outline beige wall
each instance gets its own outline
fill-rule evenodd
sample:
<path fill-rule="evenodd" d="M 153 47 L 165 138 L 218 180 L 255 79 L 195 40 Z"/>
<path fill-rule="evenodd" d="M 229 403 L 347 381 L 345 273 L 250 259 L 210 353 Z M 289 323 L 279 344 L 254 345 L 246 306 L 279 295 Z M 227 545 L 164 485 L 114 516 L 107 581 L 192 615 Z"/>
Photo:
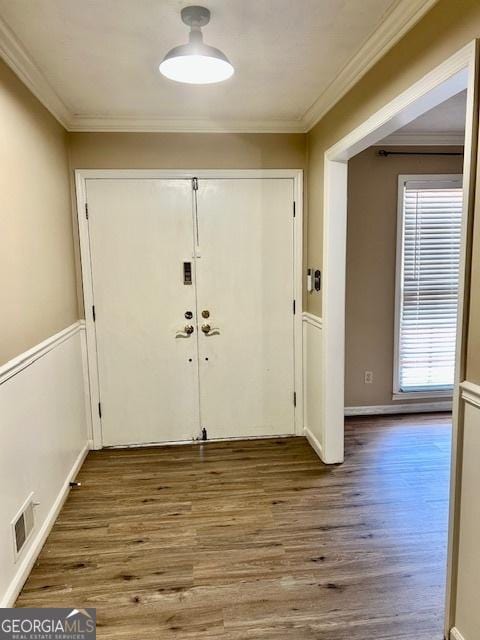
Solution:
<path fill-rule="evenodd" d="M 480 2 L 476 0 L 440 0 L 433 8 L 396 46 L 392 48 L 312 130 L 308 136 L 309 169 L 308 174 L 308 264 L 322 264 L 323 191 L 323 157 L 325 150 L 357 126 L 386 103 L 470 41 L 480 36 Z M 308 311 L 321 316 L 322 308 L 320 296 L 308 296 Z"/>
<path fill-rule="evenodd" d="M 1 197 L 0 234 L 0 365 L 76 321 L 77 315 L 68 168 L 67 135 L 63 129 L 4 64 L 0 62 L 0 190 Z"/>
<path fill-rule="evenodd" d="M 213 133 L 209 134 L 189 133 L 71 133 L 70 138 L 71 168 L 163 168 L 175 169 L 240 168 L 304 168 L 306 164 L 306 136 L 302 134 L 225 134 Z"/>
<path fill-rule="evenodd" d="M 350 160 L 348 170 L 348 208 L 346 314 L 346 355 L 345 406 L 378 405 L 396 404 L 392 401 L 395 289 L 396 242 L 398 179 L 399 174 L 411 174 L 462 173 L 463 157 L 447 156 L 392 156 L 385 158 L 378 155 L 379 147 L 371 147 Z M 422 147 L 422 151 L 462 151 L 461 147 L 431 148 Z M 373 371 L 373 384 L 364 384 L 364 370 Z M 399 148 L 387 147 L 391 150 L 415 151 L 415 148 Z"/>

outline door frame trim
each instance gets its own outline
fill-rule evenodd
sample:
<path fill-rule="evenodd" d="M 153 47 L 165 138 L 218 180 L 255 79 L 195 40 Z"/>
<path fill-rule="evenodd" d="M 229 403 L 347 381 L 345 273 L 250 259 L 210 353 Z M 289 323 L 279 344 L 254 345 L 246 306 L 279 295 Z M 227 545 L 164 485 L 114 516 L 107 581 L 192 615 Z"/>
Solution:
<path fill-rule="evenodd" d="M 323 368 L 324 376 L 323 398 L 326 398 L 323 415 L 323 423 L 333 425 L 334 432 L 329 451 L 333 462 L 342 462 L 344 453 L 344 391 L 346 244 L 347 200 L 347 161 L 365 149 L 378 143 L 398 129 L 463 89 L 467 88 L 467 102 L 464 159 L 464 209 L 462 223 L 462 239 L 455 375 L 455 385 L 453 397 L 453 425 L 451 469 L 445 627 L 446 638 L 455 619 L 457 567 L 458 561 L 460 499 L 462 464 L 463 422 L 463 406 L 459 393 L 459 384 L 465 380 L 466 343 L 469 303 L 469 287 L 475 183 L 478 131 L 474 115 L 478 110 L 476 78 L 480 54 L 479 40 L 473 39 L 415 82 L 325 151 L 324 158 L 324 239 L 323 252 L 324 285 L 323 302 L 324 354 Z"/>
<path fill-rule="evenodd" d="M 85 382 L 91 408 L 93 449 L 103 448 L 102 427 L 98 407 L 100 401 L 99 382 L 95 325 L 90 311 L 94 305 L 92 268 L 88 222 L 86 216 L 86 180 L 91 179 L 170 179 L 187 180 L 195 177 L 201 179 L 292 179 L 294 188 L 295 218 L 292 211 L 294 242 L 294 257 L 293 261 L 294 279 L 294 298 L 296 302 L 296 312 L 294 316 L 294 376 L 296 396 L 296 406 L 294 410 L 294 435 L 303 435 L 303 347 L 302 340 L 303 256 L 303 169 L 230 169 L 226 170 L 206 169 L 78 169 L 75 170 L 76 206 L 79 235 L 81 273 L 85 318 L 87 350 L 88 378 Z"/>
<path fill-rule="evenodd" d="M 344 458 L 345 314 L 346 260 L 346 248 L 348 160 L 367 148 L 377 144 L 393 132 L 468 86 L 467 115 L 472 113 L 475 63 L 476 57 L 476 41 L 472 41 L 459 50 L 387 103 L 327 149 L 324 154 L 323 238 L 323 296 L 322 300 L 323 332 L 323 396 L 324 400 L 322 428 L 330 424 L 329 434 L 324 437 L 328 442 L 325 447 L 329 462 L 340 463 Z M 468 158 L 470 146 L 469 131 L 467 127 L 465 153 Z M 459 317 L 462 318 L 462 310 L 459 306 Z"/>

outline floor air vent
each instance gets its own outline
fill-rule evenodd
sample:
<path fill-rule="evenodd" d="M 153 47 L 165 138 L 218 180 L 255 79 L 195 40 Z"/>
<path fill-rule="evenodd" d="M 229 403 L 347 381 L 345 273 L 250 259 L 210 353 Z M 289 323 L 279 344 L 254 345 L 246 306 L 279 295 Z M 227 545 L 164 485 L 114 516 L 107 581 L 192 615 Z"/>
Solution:
<path fill-rule="evenodd" d="M 29 538 L 34 528 L 34 515 L 33 492 L 24 504 L 20 511 L 12 522 L 12 527 L 14 542 L 14 550 L 15 560 L 18 557 Z"/>

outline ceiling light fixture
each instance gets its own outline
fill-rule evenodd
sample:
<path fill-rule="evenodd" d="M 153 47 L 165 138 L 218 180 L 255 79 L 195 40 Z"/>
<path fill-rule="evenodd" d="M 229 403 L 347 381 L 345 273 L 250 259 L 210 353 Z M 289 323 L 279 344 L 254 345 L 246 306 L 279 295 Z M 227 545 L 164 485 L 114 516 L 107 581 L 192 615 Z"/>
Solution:
<path fill-rule="evenodd" d="M 181 14 L 182 21 L 190 27 L 189 43 L 175 47 L 167 53 L 159 67 L 160 72 L 169 79 L 179 82 L 194 84 L 207 84 L 221 82 L 232 76 L 234 72 L 234 68 L 222 51 L 208 45 L 204 44 L 201 28 L 208 24 L 210 20 L 210 11 L 206 8 L 199 6 L 190 6 L 182 9 Z"/>

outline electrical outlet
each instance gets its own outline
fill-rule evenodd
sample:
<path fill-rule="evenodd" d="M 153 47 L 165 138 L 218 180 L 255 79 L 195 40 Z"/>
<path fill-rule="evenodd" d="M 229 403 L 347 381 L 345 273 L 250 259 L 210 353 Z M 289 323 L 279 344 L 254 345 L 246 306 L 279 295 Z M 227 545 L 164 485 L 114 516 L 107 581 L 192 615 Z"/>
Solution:
<path fill-rule="evenodd" d="M 371 371 L 365 371 L 364 374 L 364 383 L 367 384 L 372 384 L 373 382 L 373 372 Z"/>

